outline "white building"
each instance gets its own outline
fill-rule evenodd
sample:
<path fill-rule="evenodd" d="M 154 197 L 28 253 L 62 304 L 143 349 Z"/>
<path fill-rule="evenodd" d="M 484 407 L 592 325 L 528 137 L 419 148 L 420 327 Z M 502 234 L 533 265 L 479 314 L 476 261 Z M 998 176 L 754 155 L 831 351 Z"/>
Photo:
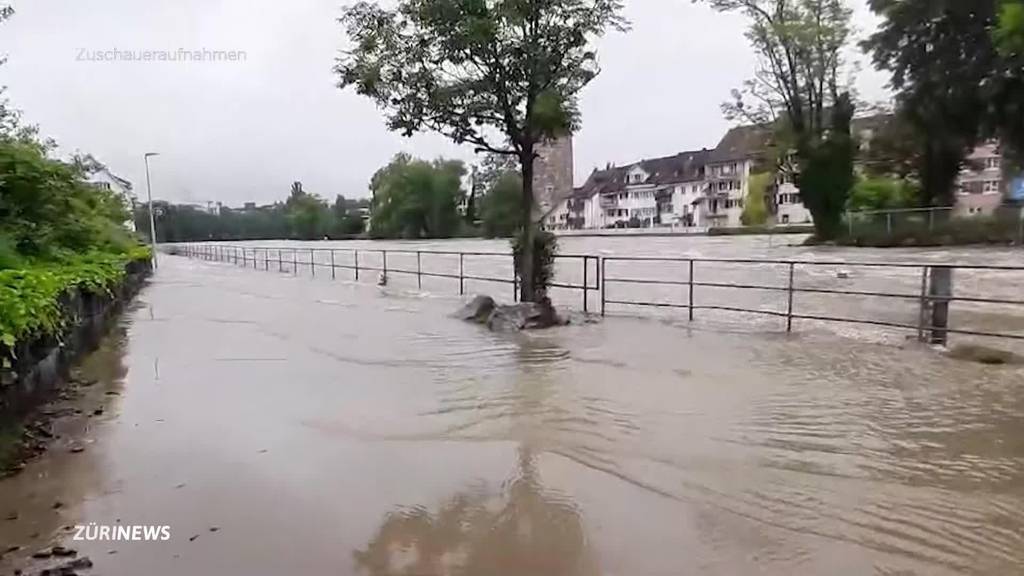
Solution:
<path fill-rule="evenodd" d="M 955 210 L 956 216 L 991 215 L 1004 201 L 1004 176 L 1001 151 L 998 142 L 990 141 L 977 146 L 968 157 L 965 165 L 962 169 L 957 181 L 957 192 Z"/>
<path fill-rule="evenodd" d="M 131 182 L 119 177 L 111 172 L 106 167 L 102 167 L 91 174 L 86 180 L 88 184 L 114 193 L 121 198 L 130 215 L 134 208 L 136 200 Z M 135 232 L 134 218 L 130 216 L 124 225 Z"/>

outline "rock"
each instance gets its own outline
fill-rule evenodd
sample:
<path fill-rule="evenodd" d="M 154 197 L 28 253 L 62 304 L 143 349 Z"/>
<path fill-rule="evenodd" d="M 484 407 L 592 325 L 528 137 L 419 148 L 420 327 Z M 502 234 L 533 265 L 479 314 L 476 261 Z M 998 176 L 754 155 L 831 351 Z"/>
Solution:
<path fill-rule="evenodd" d="M 67 548 L 63 546 L 54 546 L 51 550 L 51 554 L 56 557 L 71 557 L 77 555 L 77 551 L 73 549 Z"/>
<path fill-rule="evenodd" d="M 492 312 L 487 321 L 488 327 L 493 331 L 501 332 L 516 331 L 527 329 L 541 329 L 563 324 L 564 322 L 557 315 L 549 299 L 545 298 L 539 303 L 522 303 L 506 306 L 497 306 Z"/>
<path fill-rule="evenodd" d="M 18 520 L 19 516 L 18 512 L 14 511 L 12 511 L 6 516 L 6 520 L 11 521 Z"/>
<path fill-rule="evenodd" d="M 41 550 L 32 554 L 31 557 L 34 559 L 47 559 L 51 557 L 52 553 L 48 550 Z"/>
<path fill-rule="evenodd" d="M 487 322 L 492 312 L 496 306 L 495 301 L 491 297 L 483 295 L 478 295 L 469 303 L 456 313 L 455 316 L 463 320 L 470 321 L 482 324 Z"/>
<path fill-rule="evenodd" d="M 849 279 L 850 277 L 850 271 L 848 270 L 842 269 L 837 271 L 836 276 L 839 279 Z"/>
<path fill-rule="evenodd" d="M 219 531 L 220 528 L 216 526 L 213 526 L 209 528 L 209 530 L 211 533 Z"/>
<path fill-rule="evenodd" d="M 53 509 L 59 509 L 63 507 L 65 505 L 60 501 L 55 501 L 52 506 Z"/>
<path fill-rule="evenodd" d="M 77 570 L 88 569 L 93 567 L 92 561 L 87 557 L 82 557 L 70 561 L 52 568 L 47 569 L 40 572 L 38 576 L 74 576 Z"/>
<path fill-rule="evenodd" d="M 1005 365 L 1009 364 L 1018 365 L 1024 364 L 1024 357 L 1011 352 L 974 344 L 960 344 L 953 347 L 946 352 L 947 356 L 954 359 L 974 362 L 991 365 Z"/>
<path fill-rule="evenodd" d="M 71 453 L 79 453 L 84 452 L 85 448 L 81 446 L 73 446 L 70 450 Z"/>
<path fill-rule="evenodd" d="M 196 540 L 199 536 L 197 533 L 189 538 L 189 541 L 192 542 Z"/>
<path fill-rule="evenodd" d="M 93 411 L 93 415 L 95 416 L 99 416 L 104 414 L 104 409 L 102 408 L 98 408 Z"/>

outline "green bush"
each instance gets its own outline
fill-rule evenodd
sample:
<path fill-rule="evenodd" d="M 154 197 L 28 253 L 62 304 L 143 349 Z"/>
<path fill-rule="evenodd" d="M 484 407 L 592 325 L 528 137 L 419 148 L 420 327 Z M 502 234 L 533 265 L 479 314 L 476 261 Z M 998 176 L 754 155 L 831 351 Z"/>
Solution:
<path fill-rule="evenodd" d="M 537 301 L 546 296 L 555 272 L 555 258 L 558 250 L 557 237 L 549 231 L 534 230 L 534 251 L 533 266 L 535 281 L 535 300 Z M 522 250 L 525 243 L 525 231 L 521 230 L 512 240 L 515 268 L 517 272 L 521 270 Z"/>
<path fill-rule="evenodd" d="M 0 350 L 6 349 L 8 354 L 20 342 L 43 336 L 58 336 L 63 329 L 66 316 L 60 305 L 60 297 L 69 290 L 77 289 L 96 294 L 107 293 L 123 279 L 128 264 L 135 261 L 145 261 L 151 258 L 149 248 L 137 247 L 120 254 L 96 252 L 78 255 L 60 262 L 40 264 L 24 269 L 0 270 Z"/>

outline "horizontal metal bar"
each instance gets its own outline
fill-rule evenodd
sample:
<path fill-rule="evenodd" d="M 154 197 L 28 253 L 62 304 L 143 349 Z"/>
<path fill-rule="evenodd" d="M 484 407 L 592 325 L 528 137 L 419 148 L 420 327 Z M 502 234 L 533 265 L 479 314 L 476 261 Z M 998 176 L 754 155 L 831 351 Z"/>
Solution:
<path fill-rule="evenodd" d="M 633 256 L 604 256 L 605 261 L 676 262 L 684 263 L 692 261 L 702 263 L 743 264 L 774 265 L 797 265 L 816 266 L 898 268 L 947 267 L 959 269 L 980 270 L 1024 271 L 1024 266 L 990 265 L 937 262 L 874 262 L 850 261 L 777 260 L 709 258 L 697 257 L 693 258 L 683 257 Z"/>
<path fill-rule="evenodd" d="M 613 304 L 628 305 L 646 307 L 669 308 L 688 308 L 688 306 L 684 304 L 664 303 L 646 302 L 622 301 L 609 299 L 604 301 L 607 304 Z"/>
<path fill-rule="evenodd" d="M 656 285 L 689 285 L 689 281 L 658 280 L 654 279 L 637 279 L 615 278 L 605 278 L 605 283 L 635 284 Z"/>

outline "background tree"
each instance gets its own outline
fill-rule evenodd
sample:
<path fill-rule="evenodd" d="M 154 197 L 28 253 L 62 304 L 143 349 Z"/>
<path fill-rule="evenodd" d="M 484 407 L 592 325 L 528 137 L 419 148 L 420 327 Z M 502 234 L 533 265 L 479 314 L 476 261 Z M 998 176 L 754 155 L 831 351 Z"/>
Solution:
<path fill-rule="evenodd" d="M 847 143 L 835 132 L 843 127 L 833 124 L 854 113 L 851 100 L 840 79 L 844 64 L 841 54 L 849 39 L 851 11 L 842 0 L 704 0 L 718 11 L 741 13 L 751 22 L 746 35 L 758 59 L 754 78 L 746 82 L 743 89 L 733 91 L 733 101 L 722 106 L 728 117 L 771 126 L 778 132 L 777 138 L 789 148 L 780 156 L 787 159 L 789 151 L 796 151 L 798 168 L 794 176 L 803 202 L 812 213 L 817 236 L 822 239 L 833 239 L 839 231 L 843 205 L 852 181 L 852 157 L 846 150 Z M 845 108 L 841 114 L 829 114 L 836 106 Z"/>
<path fill-rule="evenodd" d="M 292 238 L 307 240 L 318 240 L 324 238 L 330 230 L 330 216 L 327 204 L 322 198 L 314 194 L 309 194 L 304 191 L 301 182 L 294 182 L 292 187 L 290 195 L 285 205 Z"/>
<path fill-rule="evenodd" d="M 335 66 L 342 88 L 354 86 L 357 92 L 373 99 L 384 111 L 389 128 L 407 135 L 424 130 L 438 131 L 458 143 L 470 143 L 480 151 L 515 157 L 519 161 L 522 178 L 520 206 L 524 253 L 519 262 L 523 301 L 535 301 L 537 292 L 534 271 L 535 204 L 533 190 L 533 167 L 539 142 L 571 132 L 578 126 L 577 93 L 598 74 L 595 52 L 589 47 L 592 40 L 609 28 L 625 29 L 620 0 L 398 0 L 397 7 L 389 10 L 363 0 L 347 9 L 341 19 L 352 44 Z"/>
<path fill-rule="evenodd" d="M 1024 53 L 1024 0 L 1004 0 L 1000 9 L 998 26 L 996 30 L 996 42 L 1004 55 L 1021 57 Z"/>
<path fill-rule="evenodd" d="M 372 234 L 379 237 L 422 238 L 445 238 L 453 236 L 458 230 L 460 218 L 457 209 L 464 195 L 461 185 L 462 177 L 466 174 L 464 164 L 460 161 L 440 159 L 430 162 L 416 160 L 405 154 L 399 154 L 389 164 L 378 171 L 372 179 L 371 185 L 374 195 L 371 229 Z"/>
<path fill-rule="evenodd" d="M 769 214 L 766 196 L 774 174 L 770 172 L 762 172 L 760 173 L 752 173 L 749 178 L 748 189 L 741 215 L 741 223 L 746 226 L 762 226 L 767 222 Z"/>
<path fill-rule="evenodd" d="M 980 141 L 994 136 L 1001 139 L 1005 157 L 1019 157 L 1024 147 L 1024 65 L 1011 53 L 1001 53 L 994 38 L 1000 36 L 998 14 L 1002 0 L 973 0 L 969 2 L 950 0 L 869 0 L 869 7 L 883 18 L 878 31 L 865 43 L 877 67 L 891 72 L 891 85 L 897 92 L 898 112 L 914 132 L 913 140 L 919 146 L 917 171 L 922 185 L 922 201 L 932 205 L 949 206 L 953 204 L 957 178 L 967 154 Z"/>
<path fill-rule="evenodd" d="M 482 233 L 487 237 L 512 237 L 522 226 L 519 202 L 522 186 L 520 174 L 513 172 L 505 172 L 487 191 L 481 202 L 481 211 Z"/>

